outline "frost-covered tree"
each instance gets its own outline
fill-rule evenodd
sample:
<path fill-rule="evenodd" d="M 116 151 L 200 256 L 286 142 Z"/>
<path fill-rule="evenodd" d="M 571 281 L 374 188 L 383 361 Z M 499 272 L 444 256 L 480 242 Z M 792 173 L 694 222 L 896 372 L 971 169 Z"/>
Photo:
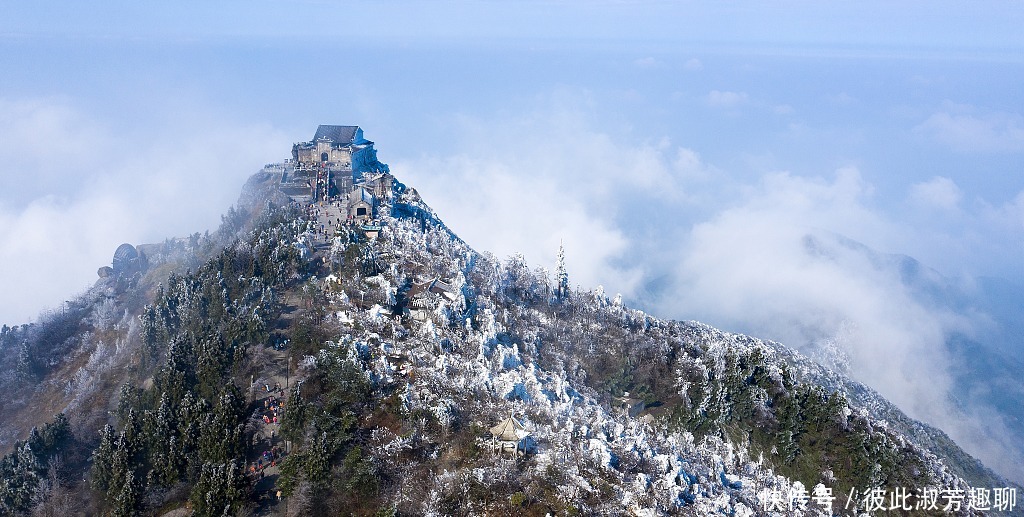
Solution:
<path fill-rule="evenodd" d="M 125 474 L 119 486 L 111 487 L 112 491 L 116 491 L 117 495 L 113 500 L 113 507 L 110 515 L 113 517 L 129 517 L 137 514 L 139 503 L 139 494 L 140 488 L 133 472 L 129 470 Z"/>
<path fill-rule="evenodd" d="M 19 443 L 15 451 L 0 461 L 0 490 L 0 513 L 6 514 L 24 511 L 29 505 L 33 495 L 40 482 L 42 468 L 29 444 L 23 444 Z"/>
<path fill-rule="evenodd" d="M 202 466 L 199 478 L 193 488 L 190 500 L 197 516 L 212 516 L 240 514 L 249 492 L 249 486 L 244 474 L 244 470 L 237 461 L 230 461 L 223 463 L 206 463 Z"/>
<path fill-rule="evenodd" d="M 556 266 L 556 295 L 559 300 L 563 299 L 569 294 L 569 282 L 565 264 L 564 246 L 560 243 Z"/>
<path fill-rule="evenodd" d="M 113 460 L 117 433 L 111 425 L 107 424 L 100 430 L 100 444 L 93 453 L 92 482 L 94 488 L 101 492 L 106 492 L 109 487 L 113 477 Z"/>
<path fill-rule="evenodd" d="M 164 393 L 161 397 L 155 419 L 150 451 L 152 458 L 153 471 L 151 475 L 156 483 L 162 486 L 169 486 L 178 480 L 180 476 L 181 452 L 176 434 L 177 430 L 175 423 L 175 410 L 169 397 Z"/>

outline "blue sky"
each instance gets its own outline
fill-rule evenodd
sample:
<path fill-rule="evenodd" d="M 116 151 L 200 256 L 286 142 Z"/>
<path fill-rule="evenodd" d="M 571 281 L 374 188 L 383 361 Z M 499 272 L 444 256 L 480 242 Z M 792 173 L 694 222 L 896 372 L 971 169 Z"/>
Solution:
<path fill-rule="evenodd" d="M 951 332 L 982 333 L 986 315 L 952 313 L 929 306 L 865 257 L 835 247 L 831 262 L 807 256 L 807 240 L 842 234 L 881 253 L 908 254 L 968 291 L 980 276 L 1024 279 L 1024 11 L 1019 2 L 664 2 L 658 1 L 414 2 L 364 3 L 251 1 L 142 4 L 135 2 L 5 2 L 0 34 L 0 323 L 24 322 L 87 287 L 121 242 L 153 242 L 215 227 L 244 180 L 264 164 L 287 158 L 292 142 L 309 139 L 318 123 L 360 124 L 401 181 L 416 187 L 456 232 L 475 247 L 503 257 L 521 251 L 531 263 L 552 268 L 559 241 L 565 242 L 571 281 L 586 288 L 598 285 L 661 317 L 700 320 L 793 343 L 838 342 L 854 373 L 917 417 L 945 425 L 950 364 L 940 344 Z M 1001 454 L 974 426 L 949 431 L 988 459 Z"/>

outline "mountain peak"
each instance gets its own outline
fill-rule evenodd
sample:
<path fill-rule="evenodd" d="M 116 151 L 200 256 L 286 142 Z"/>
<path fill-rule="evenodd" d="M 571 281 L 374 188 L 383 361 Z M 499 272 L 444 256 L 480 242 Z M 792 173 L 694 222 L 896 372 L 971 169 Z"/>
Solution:
<path fill-rule="evenodd" d="M 149 267 L 121 290 L 100 290 L 77 304 L 74 314 L 40 328 L 4 330 L 2 345 L 38 353 L 56 336 L 62 346 L 24 367 L 23 380 L 63 408 L 62 416 L 21 443 L 1 462 L 5 513 L 25 512 L 34 499 L 53 509 L 61 502 L 40 480 L 61 473 L 52 458 L 66 458 L 72 472 L 67 490 L 83 496 L 89 513 L 137 513 L 190 507 L 198 514 L 298 512 L 304 514 L 371 514 L 529 513 L 754 515 L 773 511 L 828 515 L 836 511 L 871 511 L 873 489 L 912 494 L 905 503 L 928 509 L 928 493 L 966 493 L 972 486 L 1007 487 L 940 433 L 910 419 L 865 387 L 820 367 L 781 345 L 690 323 L 666 321 L 608 300 L 601 291 L 569 290 L 561 270 L 555 280 L 516 257 L 504 261 L 476 252 L 442 224 L 415 192 L 394 178 L 356 126 L 321 126 L 312 141 L 295 144 L 292 159 L 264 167 L 243 188 L 244 205 L 229 211 L 216 234 L 166 242 L 146 252 Z M 30 396 L 10 378 L 1 387 L 14 397 Z M 846 509 L 837 494 L 854 494 Z"/>

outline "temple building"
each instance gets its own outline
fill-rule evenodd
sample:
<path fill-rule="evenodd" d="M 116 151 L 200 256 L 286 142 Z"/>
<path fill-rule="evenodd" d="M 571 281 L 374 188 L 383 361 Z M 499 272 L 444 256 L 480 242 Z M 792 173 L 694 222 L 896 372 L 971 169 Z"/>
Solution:
<path fill-rule="evenodd" d="M 354 180 L 358 182 L 364 174 L 388 172 L 388 166 L 378 161 L 373 142 L 364 138 L 362 129 L 357 126 L 319 125 L 311 141 L 295 143 L 292 150 L 292 158 L 299 167 L 322 166 L 332 171 L 350 171 Z"/>
<path fill-rule="evenodd" d="M 503 453 L 508 451 L 517 456 L 525 454 L 529 452 L 530 446 L 528 440 L 530 433 L 526 430 L 525 426 L 516 419 L 511 414 L 505 420 L 490 428 L 492 449 L 495 451 Z"/>
<path fill-rule="evenodd" d="M 348 219 L 360 222 L 365 222 L 374 218 L 374 211 L 375 197 L 363 187 L 358 187 L 349 193 L 346 205 L 348 212 Z"/>

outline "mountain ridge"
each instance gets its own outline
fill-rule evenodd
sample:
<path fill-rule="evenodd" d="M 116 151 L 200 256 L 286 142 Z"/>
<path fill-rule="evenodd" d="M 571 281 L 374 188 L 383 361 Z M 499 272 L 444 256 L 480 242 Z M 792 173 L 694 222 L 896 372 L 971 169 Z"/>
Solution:
<path fill-rule="evenodd" d="M 87 325 L 91 337 L 59 340 L 88 357 L 65 395 L 93 408 L 84 416 L 68 401 L 76 450 L 92 449 L 91 488 L 65 481 L 67 491 L 87 493 L 96 511 L 157 513 L 189 504 L 199 514 L 278 511 L 286 500 L 294 511 L 412 514 L 495 513 L 510 505 L 523 512 L 755 514 L 772 510 L 771 494 L 799 495 L 799 511 L 810 515 L 831 513 L 815 503 L 848 487 L 866 491 L 853 501 L 870 511 L 870 488 L 961 490 L 1010 486 L 960 450 L 942 433 L 910 419 L 870 389 L 822 367 L 782 345 L 721 331 L 700 323 L 664 321 L 609 299 L 601 291 L 576 291 L 557 296 L 550 277 L 514 256 L 504 262 L 469 247 L 410 189 L 395 180 L 375 238 L 354 224 L 342 225 L 329 239 L 316 237 L 317 219 L 276 187 L 277 176 L 264 170 L 253 176 L 216 234 L 166 242 L 150 257 L 153 269 L 121 286 L 101 279 L 90 302 L 82 302 L 75 331 Z M 263 428 L 249 418 L 253 403 L 259 404 L 256 377 L 272 364 L 282 341 L 288 354 L 287 406 L 278 430 L 291 449 L 273 476 L 285 499 L 277 501 L 244 473 L 252 441 Z M 485 430 L 507 413 L 517 414 L 531 431 L 530 454 L 510 461 L 489 453 Z M 223 436 L 172 424 L 163 414 L 208 414 L 210 429 L 224 429 Z M 43 384 L 56 380 L 59 363 L 30 366 Z M 59 502 L 60 482 L 52 482 L 36 508 Z M 428 278 L 443 279 L 449 290 L 413 289 Z M 194 459 L 165 444 L 195 444 Z M 107 382 L 85 394 L 86 374 Z M 103 387 L 115 379 L 127 380 L 105 397 Z M 135 370 L 125 377 L 111 372 L 121 363 Z M 39 467 L 37 486 L 51 472 L 61 468 Z M 101 429 L 99 443 L 81 430 Z M 292 358 L 300 383 L 291 386 Z M 643 407 L 634 416 L 620 406 Z M 73 467 L 88 466 L 79 453 Z"/>

